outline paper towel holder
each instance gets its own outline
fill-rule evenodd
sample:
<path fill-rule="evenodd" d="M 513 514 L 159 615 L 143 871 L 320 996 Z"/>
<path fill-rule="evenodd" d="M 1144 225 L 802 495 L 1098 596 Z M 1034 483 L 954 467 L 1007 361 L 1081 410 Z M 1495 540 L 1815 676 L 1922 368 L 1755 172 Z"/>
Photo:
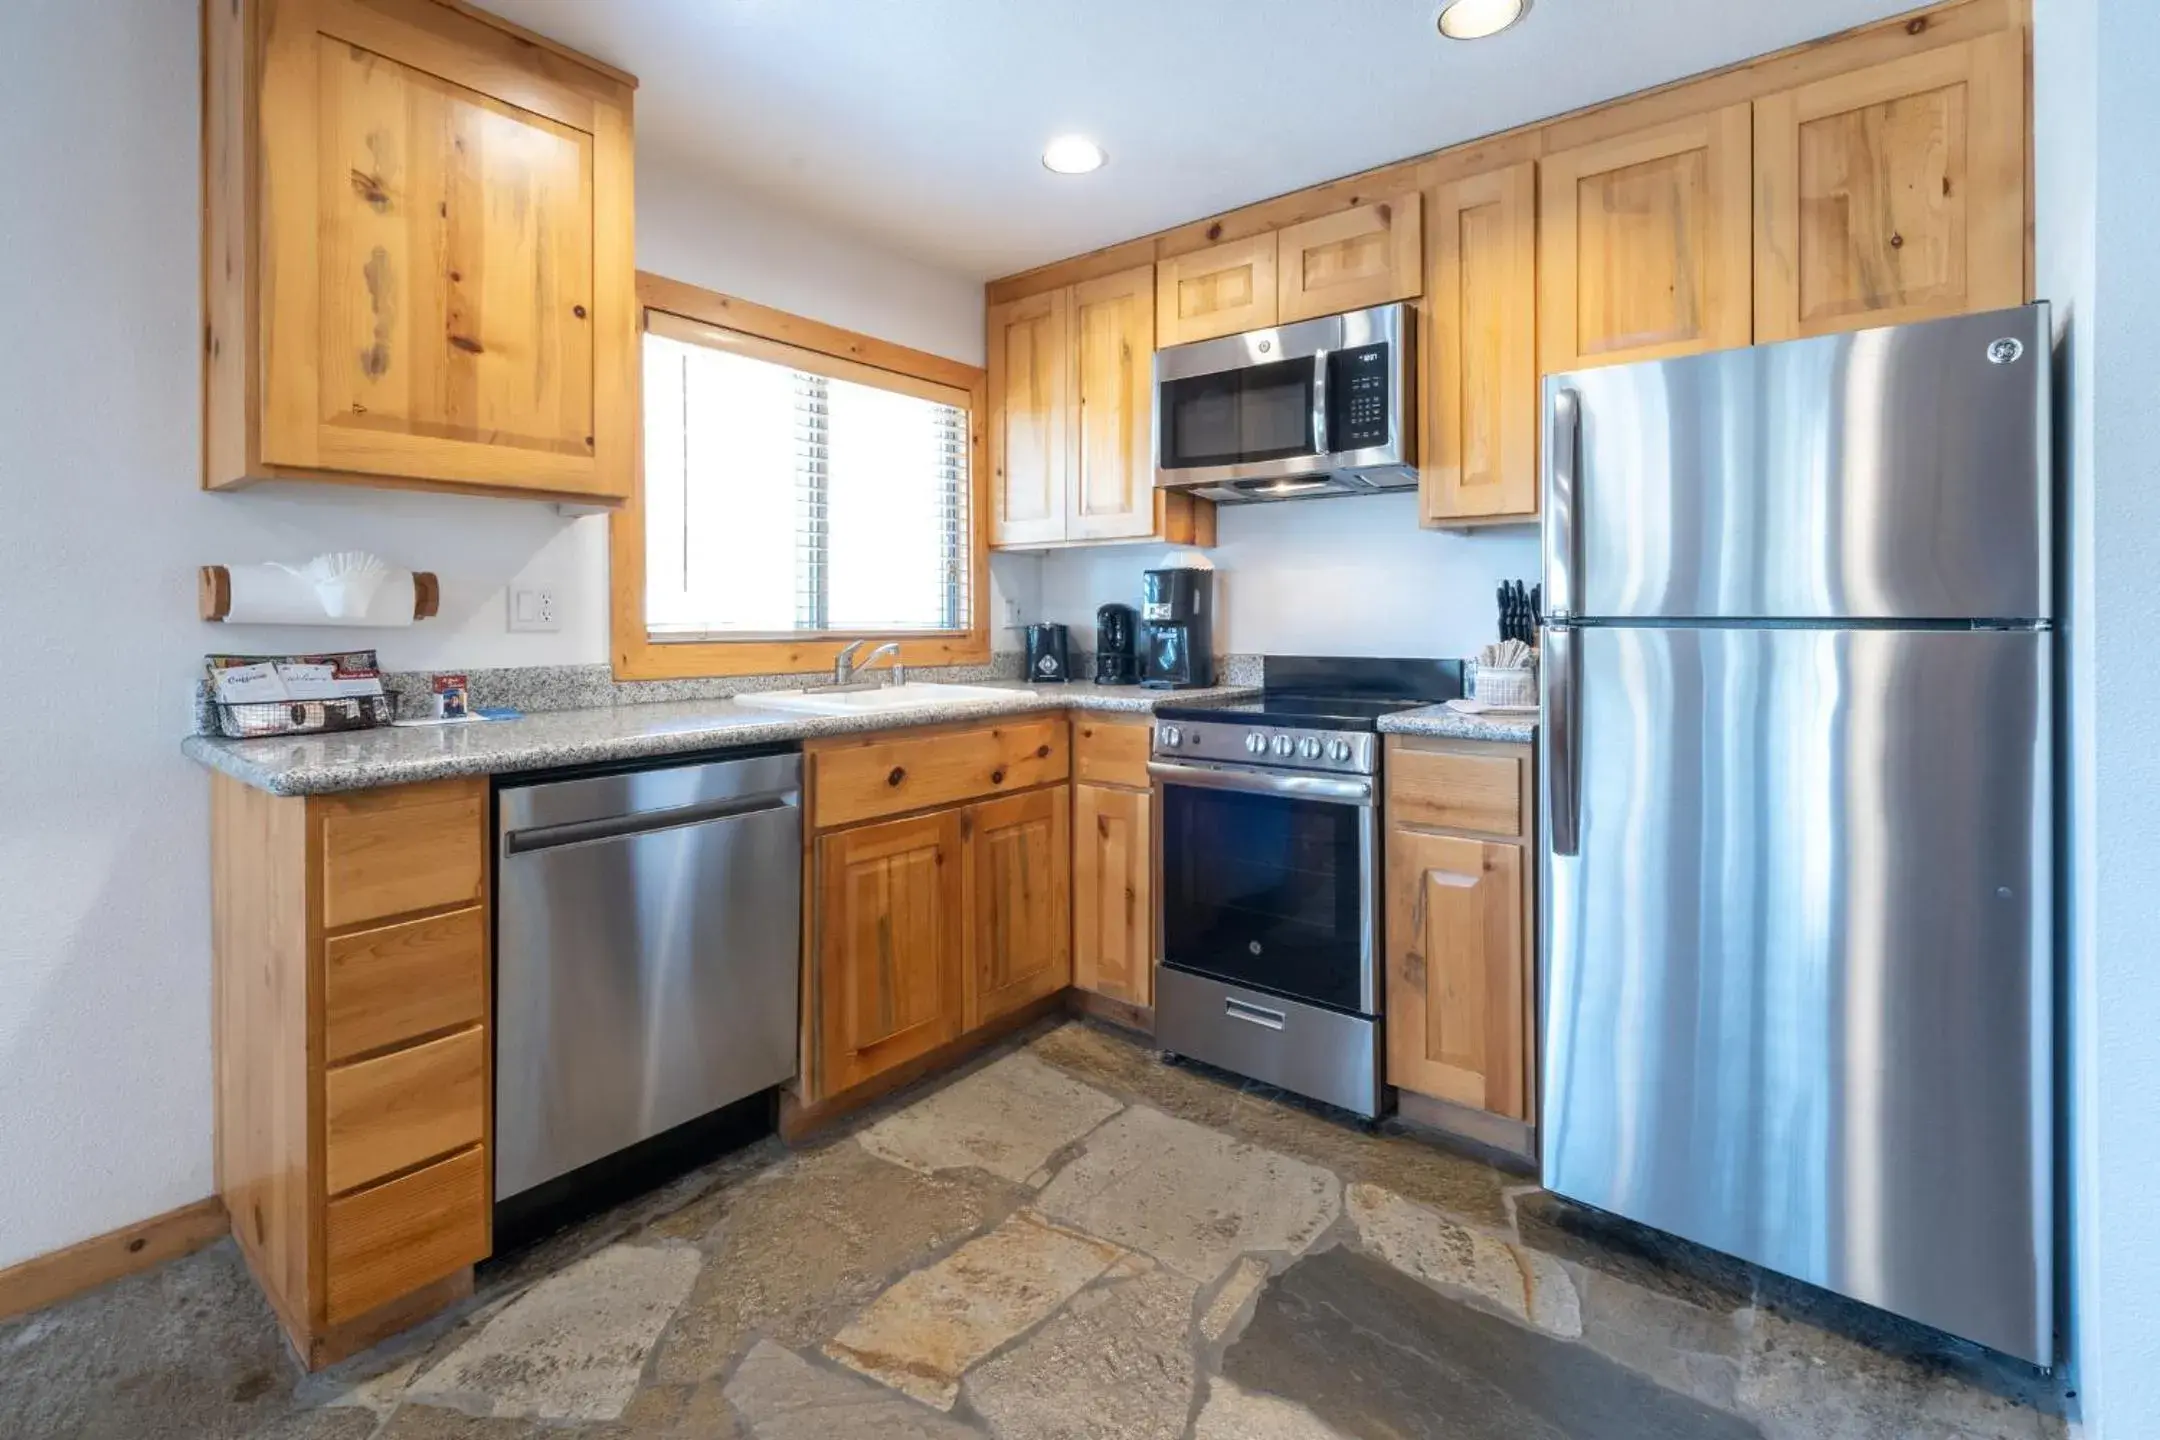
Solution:
<path fill-rule="evenodd" d="M 222 565 L 209 565 L 198 568 L 198 606 L 200 618 L 205 621 L 225 621 L 231 613 L 232 588 L 230 567 Z M 436 617 L 440 602 L 440 586 L 436 572 L 412 572 L 414 600 L 413 621 Z M 325 616 L 319 623 L 338 623 Z"/>

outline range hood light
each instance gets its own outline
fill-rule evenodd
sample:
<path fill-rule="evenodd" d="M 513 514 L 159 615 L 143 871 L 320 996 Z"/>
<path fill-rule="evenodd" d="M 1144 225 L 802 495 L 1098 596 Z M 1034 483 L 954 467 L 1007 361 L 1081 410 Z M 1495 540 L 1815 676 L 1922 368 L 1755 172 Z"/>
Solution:
<path fill-rule="evenodd" d="M 1441 9 L 1436 23 L 1443 37 L 1459 40 L 1474 40 L 1494 35 L 1518 22 L 1529 8 L 1529 0 L 1450 0 Z"/>

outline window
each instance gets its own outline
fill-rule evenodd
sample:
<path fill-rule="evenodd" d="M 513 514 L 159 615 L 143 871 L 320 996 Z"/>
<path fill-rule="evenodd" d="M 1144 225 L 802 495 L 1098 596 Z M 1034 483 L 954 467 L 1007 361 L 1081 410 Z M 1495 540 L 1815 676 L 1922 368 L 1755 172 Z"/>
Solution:
<path fill-rule="evenodd" d="M 652 277 L 639 277 L 646 322 L 642 353 L 644 440 L 640 493 L 614 520 L 616 669 L 624 679 L 823 669 L 844 642 L 862 638 L 896 638 L 909 664 L 971 663 L 988 657 L 978 604 L 984 579 L 970 423 L 981 387 L 980 370 Z"/>
<path fill-rule="evenodd" d="M 960 631 L 969 621 L 968 396 L 732 332 L 654 314 L 645 337 L 646 624 L 653 639 Z"/>

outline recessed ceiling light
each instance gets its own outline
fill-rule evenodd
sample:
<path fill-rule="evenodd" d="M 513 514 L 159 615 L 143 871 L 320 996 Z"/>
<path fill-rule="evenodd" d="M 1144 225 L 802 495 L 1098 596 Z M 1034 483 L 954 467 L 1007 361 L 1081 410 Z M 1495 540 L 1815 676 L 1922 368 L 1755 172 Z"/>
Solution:
<path fill-rule="evenodd" d="M 1100 168 L 1107 158 L 1103 149 L 1093 141 L 1079 135 L 1068 135 L 1055 138 L 1049 142 L 1042 155 L 1042 163 L 1047 169 L 1060 174 L 1085 174 Z"/>
<path fill-rule="evenodd" d="M 1462 40 L 1480 39 L 1495 34 L 1514 24 L 1527 12 L 1530 0 L 1451 0 L 1441 8 L 1437 22 L 1440 33 L 1447 38 Z"/>

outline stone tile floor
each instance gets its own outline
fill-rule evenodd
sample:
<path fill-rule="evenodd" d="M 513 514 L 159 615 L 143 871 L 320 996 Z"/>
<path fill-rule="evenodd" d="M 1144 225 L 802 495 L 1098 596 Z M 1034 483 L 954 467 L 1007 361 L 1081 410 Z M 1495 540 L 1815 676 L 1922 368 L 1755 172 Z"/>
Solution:
<path fill-rule="evenodd" d="M 2065 1433 L 2052 1381 L 2011 1361 L 1559 1202 L 1504 1171 L 1390 1128 L 1373 1135 L 1278 1094 L 1205 1071 L 1168 1067 L 1121 1033 L 1070 1022 L 1031 1032 L 967 1068 L 890 1101 L 842 1133 L 792 1153 L 770 1140 L 481 1270 L 474 1300 L 423 1328 L 320 1375 L 301 1376 L 229 1243 L 0 1328 L 0 1436 L 508 1440 L 515 1436 L 839 1440 L 861 1437 L 1141 1437 L 1254 1440 L 1429 1436 L 1523 1440 L 2040 1439 Z"/>

